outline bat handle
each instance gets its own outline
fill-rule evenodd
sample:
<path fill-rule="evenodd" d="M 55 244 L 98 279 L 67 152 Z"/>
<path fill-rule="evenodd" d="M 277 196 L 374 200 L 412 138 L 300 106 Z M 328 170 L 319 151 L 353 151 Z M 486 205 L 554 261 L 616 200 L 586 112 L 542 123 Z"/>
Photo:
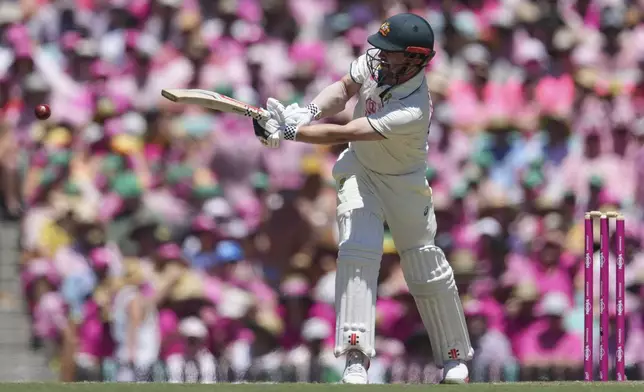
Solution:
<path fill-rule="evenodd" d="M 269 111 L 263 108 L 259 108 L 259 113 L 261 117 L 260 119 L 265 120 L 266 120 L 270 119 L 271 115 Z"/>

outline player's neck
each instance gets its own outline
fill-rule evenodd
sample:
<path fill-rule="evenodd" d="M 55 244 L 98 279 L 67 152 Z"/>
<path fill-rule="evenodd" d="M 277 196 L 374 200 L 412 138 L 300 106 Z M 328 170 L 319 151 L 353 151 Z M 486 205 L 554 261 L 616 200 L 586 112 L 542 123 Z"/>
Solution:
<path fill-rule="evenodd" d="M 412 75 L 406 75 L 399 78 L 394 83 L 380 82 L 378 83 L 378 87 L 388 86 L 390 87 L 394 87 L 405 84 L 407 82 L 413 79 L 419 74 L 422 72 L 418 72 Z"/>
<path fill-rule="evenodd" d="M 418 73 L 415 74 L 410 76 L 406 76 L 402 78 L 400 78 L 397 84 L 397 85 L 401 85 L 416 77 L 417 74 L 418 76 Z"/>

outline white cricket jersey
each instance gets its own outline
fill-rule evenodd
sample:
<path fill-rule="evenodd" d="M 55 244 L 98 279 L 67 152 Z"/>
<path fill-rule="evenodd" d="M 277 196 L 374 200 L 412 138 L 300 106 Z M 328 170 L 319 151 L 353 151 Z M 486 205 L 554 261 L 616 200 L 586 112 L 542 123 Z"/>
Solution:
<path fill-rule="evenodd" d="M 404 174 L 426 169 L 427 161 L 429 125 L 433 109 L 424 72 L 421 72 L 403 84 L 395 86 L 387 91 L 390 86 L 379 86 L 369 71 L 365 54 L 352 62 L 349 74 L 353 81 L 361 85 L 358 102 L 355 108 L 353 118 L 367 117 L 372 127 L 386 139 L 376 141 L 363 141 L 351 142 L 349 147 L 355 154 L 358 160 L 367 168 L 377 173 L 395 175 Z"/>

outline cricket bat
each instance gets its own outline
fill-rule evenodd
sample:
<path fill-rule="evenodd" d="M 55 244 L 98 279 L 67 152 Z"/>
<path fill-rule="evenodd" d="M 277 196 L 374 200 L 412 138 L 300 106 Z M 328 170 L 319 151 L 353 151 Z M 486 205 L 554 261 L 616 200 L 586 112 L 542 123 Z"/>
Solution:
<path fill-rule="evenodd" d="M 216 92 L 200 89 L 163 89 L 161 93 L 163 97 L 175 103 L 199 105 L 216 111 L 239 114 L 245 116 L 251 117 L 257 120 L 270 119 L 270 114 L 266 109 L 260 108 L 234 99 L 225 95 Z"/>

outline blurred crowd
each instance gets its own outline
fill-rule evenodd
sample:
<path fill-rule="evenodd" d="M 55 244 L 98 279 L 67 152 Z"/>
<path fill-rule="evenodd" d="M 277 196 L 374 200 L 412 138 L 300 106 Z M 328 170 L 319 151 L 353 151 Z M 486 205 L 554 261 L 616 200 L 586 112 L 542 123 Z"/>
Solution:
<path fill-rule="evenodd" d="M 591 210 L 621 210 L 626 216 L 627 337 L 626 358 L 629 379 L 642 378 L 644 330 L 642 303 L 644 275 L 644 120 L 644 0 L 23 0 L 0 2 L 0 187 L 4 218 L 21 220 L 21 281 L 32 322 L 33 348 L 42 351 L 63 380 L 158 380 L 198 382 L 235 381 L 338 381 L 344 362 L 333 357 L 335 254 L 335 187 L 329 170 L 345 146 L 317 147 L 285 142 L 279 150 L 267 150 L 254 138 L 249 119 L 166 102 L 160 95 L 161 88 L 205 88 L 261 105 L 272 95 L 286 103 L 308 103 L 321 88 L 347 73 L 351 60 L 366 49 L 366 38 L 387 16 L 408 10 L 428 18 L 437 38 L 437 55 L 426 71 L 434 105 L 426 178 L 432 186 L 439 231 L 436 239 L 454 268 L 476 352 L 470 372 L 473 381 L 581 379 L 583 310 L 583 212 Z M 370 365 L 371 382 L 436 382 L 441 372 L 433 365 L 429 343 L 402 275 L 394 244 L 387 235 L 378 292 L 376 360 Z M 42 102 L 51 105 L 52 117 L 44 122 L 35 119 L 33 108 Z M 353 106 L 327 121 L 345 124 Z"/>

